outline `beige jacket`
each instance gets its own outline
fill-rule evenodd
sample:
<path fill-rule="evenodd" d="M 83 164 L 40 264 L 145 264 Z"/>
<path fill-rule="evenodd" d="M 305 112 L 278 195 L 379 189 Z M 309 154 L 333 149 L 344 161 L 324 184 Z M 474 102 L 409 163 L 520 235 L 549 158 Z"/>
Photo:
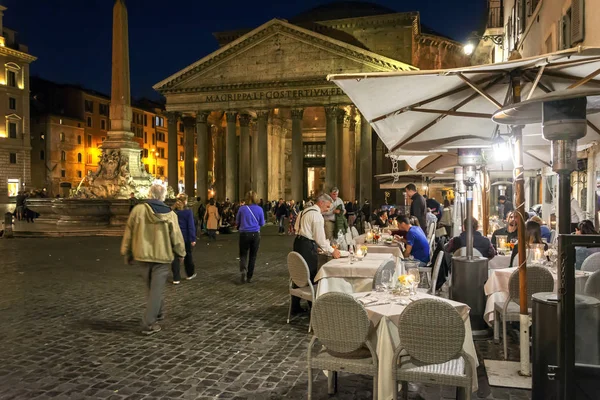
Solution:
<path fill-rule="evenodd" d="M 174 212 L 170 212 L 162 214 L 154 212 L 152 208 L 147 204 L 135 206 L 128 219 L 121 247 L 121 254 L 128 258 L 132 257 L 135 261 L 158 263 L 171 263 L 175 257 L 184 257 L 186 253 L 183 237 L 178 222 L 178 218 Z"/>

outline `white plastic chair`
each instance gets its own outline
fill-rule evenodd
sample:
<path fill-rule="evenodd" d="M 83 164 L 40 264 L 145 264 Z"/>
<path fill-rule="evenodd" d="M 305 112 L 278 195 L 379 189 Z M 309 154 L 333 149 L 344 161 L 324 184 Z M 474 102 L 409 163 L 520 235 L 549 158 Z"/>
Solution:
<path fill-rule="evenodd" d="M 444 256 L 444 252 L 440 251 L 437 256 L 434 263 L 431 278 L 431 287 L 429 293 L 433 295 L 437 294 L 436 293 L 436 289 L 439 272 L 440 267 Z"/>
<path fill-rule="evenodd" d="M 287 323 L 290 321 L 292 306 L 292 297 L 297 297 L 314 303 L 315 297 L 315 289 L 310 279 L 310 272 L 307 264 L 303 257 L 298 253 L 293 251 L 288 254 L 287 261 L 290 277 L 289 286 L 290 302 Z M 308 331 L 311 332 L 311 323 L 309 319 L 309 326 Z"/>
<path fill-rule="evenodd" d="M 585 258 L 585 259 L 582 264 L 581 269 L 582 271 L 595 272 L 600 270 L 600 253 L 594 253 Z"/>
<path fill-rule="evenodd" d="M 351 232 L 352 237 L 353 239 L 359 236 L 359 233 L 357 229 L 355 228 L 357 227 L 352 226 L 350 230 Z"/>

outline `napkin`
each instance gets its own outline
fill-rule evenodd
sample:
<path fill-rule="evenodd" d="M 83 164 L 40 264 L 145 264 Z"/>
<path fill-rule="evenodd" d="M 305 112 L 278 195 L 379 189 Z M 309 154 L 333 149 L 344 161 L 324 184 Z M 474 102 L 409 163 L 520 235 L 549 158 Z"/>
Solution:
<path fill-rule="evenodd" d="M 375 303 L 379 300 L 377 298 L 370 296 L 368 297 L 363 297 L 358 299 L 358 301 L 362 303 L 364 305 L 373 304 L 371 303 Z"/>

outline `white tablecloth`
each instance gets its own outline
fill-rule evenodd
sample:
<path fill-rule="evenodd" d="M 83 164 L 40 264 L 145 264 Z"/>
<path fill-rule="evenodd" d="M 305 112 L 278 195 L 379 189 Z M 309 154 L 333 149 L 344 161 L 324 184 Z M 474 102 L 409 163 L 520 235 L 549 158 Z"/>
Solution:
<path fill-rule="evenodd" d="M 378 399 L 383 400 L 387 400 L 392 399 L 394 389 L 392 369 L 393 355 L 400 342 L 397 328 L 400 315 L 404 312 L 405 306 L 397 304 L 386 304 L 388 305 L 372 306 L 366 305 L 365 307 L 374 328 L 369 337 L 376 350 L 379 362 L 378 379 Z M 473 366 L 473 392 L 477 391 L 478 387 L 477 371 L 478 361 L 475 348 L 473 341 L 470 321 L 469 316 L 470 308 L 465 304 L 422 293 L 417 293 L 417 298 L 435 298 L 449 303 L 459 312 L 465 324 L 465 340 L 463 346 L 463 350 L 472 358 Z M 382 302 L 391 295 L 373 292 L 372 297 L 382 298 Z M 353 295 L 358 298 L 363 297 L 365 294 L 362 293 Z"/>
<path fill-rule="evenodd" d="M 494 303 L 498 303 L 503 304 L 508 297 L 508 284 L 511 274 L 518 269 L 516 268 L 505 268 L 501 269 L 489 270 L 489 278 L 484 287 L 484 291 L 487 297 L 486 306 L 484 314 L 485 321 L 491 326 L 494 320 Z M 576 293 L 583 293 L 586 281 L 591 274 L 583 271 L 576 271 L 575 287 Z M 557 275 L 551 271 L 554 279 L 554 293 L 557 289 Z"/>
<path fill-rule="evenodd" d="M 380 240 L 379 244 L 365 244 L 366 237 L 365 233 L 355 238 L 354 240 L 357 245 L 366 245 L 369 253 L 388 253 L 393 255 L 398 258 L 403 258 L 401 250 L 397 242 L 389 245 L 384 243 L 383 240 Z"/>
<path fill-rule="evenodd" d="M 488 268 L 491 269 L 500 269 L 509 268 L 510 266 L 510 260 L 511 256 L 509 255 L 496 255 L 495 257 L 488 261 Z"/>
<path fill-rule="evenodd" d="M 373 254 L 369 253 L 362 261 L 356 261 L 351 264 L 349 258 L 345 258 L 333 259 L 322 265 L 314 280 L 318 283 L 316 296 L 332 291 L 350 293 L 371 291 L 373 278 L 378 268 L 387 261 L 393 259 L 392 254 Z"/>

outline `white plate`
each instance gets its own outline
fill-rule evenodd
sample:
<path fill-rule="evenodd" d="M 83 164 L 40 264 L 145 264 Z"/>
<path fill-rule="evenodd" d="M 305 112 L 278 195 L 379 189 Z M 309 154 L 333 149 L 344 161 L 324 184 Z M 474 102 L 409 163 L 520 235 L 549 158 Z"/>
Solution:
<path fill-rule="evenodd" d="M 339 250 L 340 254 L 340 257 L 346 258 L 344 257 L 349 257 L 350 253 L 347 251 L 343 250 Z"/>

